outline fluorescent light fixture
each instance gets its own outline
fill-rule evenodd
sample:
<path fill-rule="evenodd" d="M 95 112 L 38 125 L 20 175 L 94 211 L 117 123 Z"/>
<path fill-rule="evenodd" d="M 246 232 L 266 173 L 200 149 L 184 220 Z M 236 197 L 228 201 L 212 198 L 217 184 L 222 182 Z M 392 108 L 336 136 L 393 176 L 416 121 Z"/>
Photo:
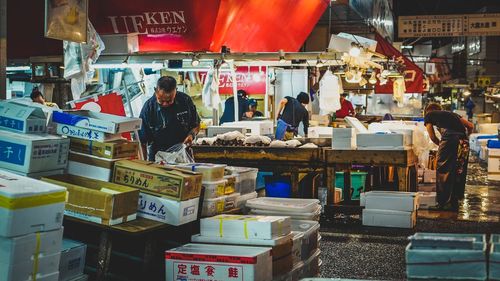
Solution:
<path fill-rule="evenodd" d="M 29 66 L 8 66 L 7 68 L 6 66 L 6 71 L 27 71 L 31 70 L 31 67 Z"/>

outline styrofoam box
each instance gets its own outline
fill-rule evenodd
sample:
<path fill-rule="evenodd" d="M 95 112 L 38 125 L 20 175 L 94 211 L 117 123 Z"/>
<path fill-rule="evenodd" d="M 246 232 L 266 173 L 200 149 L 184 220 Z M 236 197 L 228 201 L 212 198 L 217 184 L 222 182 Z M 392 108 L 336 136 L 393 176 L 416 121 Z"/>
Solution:
<path fill-rule="evenodd" d="M 487 161 L 488 157 L 488 151 L 487 147 L 483 146 L 483 148 L 482 146 L 479 154 L 479 158 L 484 161 Z"/>
<path fill-rule="evenodd" d="M 306 220 L 319 221 L 319 216 L 320 218 L 322 208 L 321 205 L 317 205 L 315 210 L 314 211 L 310 213 L 306 212 L 298 213 L 300 212 L 277 211 L 268 210 L 256 209 L 252 209 L 249 214 L 256 215 L 280 216 L 288 216 L 292 218 L 294 220 Z"/>
<path fill-rule="evenodd" d="M 274 125 L 272 121 L 271 121 L 265 120 L 267 121 L 246 121 L 228 122 L 221 125 L 224 127 L 245 127 L 247 130 L 247 134 L 254 135 L 273 135 L 274 133 Z"/>
<path fill-rule="evenodd" d="M 196 220 L 197 218 L 199 202 L 199 198 L 196 198 L 184 201 L 177 201 L 162 197 L 153 195 L 147 193 L 141 192 L 139 198 L 137 216 L 157 221 L 176 226 L 188 223 Z M 149 209 L 152 205 L 156 206 L 156 209 Z"/>
<path fill-rule="evenodd" d="M 255 191 L 258 173 L 258 169 L 254 168 L 240 167 L 229 167 L 225 167 L 229 174 L 236 176 L 236 187 L 235 185 L 236 192 L 243 194 L 251 193 Z"/>
<path fill-rule="evenodd" d="M 229 132 L 237 131 L 243 133 L 241 134 L 246 134 L 247 129 L 245 128 L 247 127 L 239 126 L 233 126 L 229 127 L 225 126 L 208 126 L 207 129 L 207 137 L 214 137 L 220 134 L 223 134 Z"/>
<path fill-rule="evenodd" d="M 487 123 L 483 124 L 479 124 L 478 129 L 478 133 L 485 134 L 494 134 L 498 133 L 498 128 L 500 124 L 500 123 Z"/>
<path fill-rule="evenodd" d="M 4 171 L 0 171 L 0 199 L 7 200 L 9 207 L 1 206 L 0 209 L 0 236 L 9 237 L 23 235 L 36 232 L 53 230 L 61 228 L 66 195 L 66 188 L 52 184 L 17 175 Z M 34 204 L 34 207 L 27 207 L 21 205 L 23 204 Z M 47 203 L 43 202 L 46 198 L 51 200 Z M 16 204 L 22 204 L 17 207 Z"/>
<path fill-rule="evenodd" d="M 165 251 L 166 263 L 166 281 L 185 280 L 190 280 L 195 281 L 212 279 L 213 280 L 227 280 L 233 276 L 239 276 L 232 280 L 257 281 L 272 281 L 272 261 L 271 248 L 263 247 L 235 246 L 225 246 L 205 244 L 186 244 L 186 245 Z M 195 266 L 200 269 L 196 275 L 191 272 L 191 266 Z M 211 276 L 208 276 L 206 268 L 210 268 Z M 196 254 L 196 260 L 192 257 Z"/>
<path fill-rule="evenodd" d="M 257 192 L 253 192 L 248 194 L 240 195 L 236 200 L 236 208 L 242 208 L 246 206 L 246 202 L 249 200 L 257 198 L 258 196 Z"/>
<path fill-rule="evenodd" d="M 308 128 L 308 137 L 313 138 L 331 138 L 333 134 L 333 129 L 335 128 L 329 127 L 314 127 L 314 126 Z"/>
<path fill-rule="evenodd" d="M 104 142 L 117 140 L 122 139 L 122 134 L 110 134 L 95 130 L 78 127 L 72 126 L 71 125 L 57 124 L 56 131 L 57 134 L 76 138 L 93 141 Z"/>
<path fill-rule="evenodd" d="M 363 209 L 362 214 L 362 221 L 363 225 L 368 226 L 390 227 L 403 228 L 413 228 L 416 223 L 416 212 L 408 212 L 389 210 Z"/>
<path fill-rule="evenodd" d="M 191 164 L 182 164 L 174 166 L 180 169 L 187 170 L 200 173 L 202 174 L 202 180 L 206 182 L 214 182 L 223 180 L 226 165 L 219 164 L 201 163 L 195 163 Z"/>
<path fill-rule="evenodd" d="M 289 235 L 291 230 L 291 221 L 289 217 L 255 216 L 227 215 L 220 215 L 215 217 L 200 219 L 200 232 L 202 236 L 212 236 L 227 237 L 249 239 L 271 239 L 285 235 Z"/>
<path fill-rule="evenodd" d="M 34 268 L 34 260 L 32 259 L 25 260 L 24 262 L 15 264 L 1 269 L 2 273 L 2 280 L 10 281 L 27 280 L 33 280 L 32 277 L 35 273 L 36 277 L 36 280 L 50 280 L 57 281 L 59 275 L 59 271 L 58 271 L 61 253 L 57 251 L 57 253 L 45 256 L 41 255 L 38 259 L 38 268 L 37 272 L 33 272 Z M 4 267 L 4 264 L 0 263 L 0 267 Z"/>
<path fill-rule="evenodd" d="M 66 169 L 67 163 L 70 140 L 57 136 L 45 134 L 22 134 L 0 130 L 0 149 L 2 152 L 0 155 L 0 168 L 26 173 L 40 172 L 59 169 Z"/>
<path fill-rule="evenodd" d="M 281 198 L 261 197 L 247 201 L 247 207 L 254 209 L 276 211 L 284 211 L 288 213 L 302 213 L 306 212 L 308 213 L 315 212 L 320 202 L 316 199 L 301 199 Z"/>
<path fill-rule="evenodd" d="M 60 264 L 59 265 L 59 281 L 70 281 L 83 275 L 85 264 L 86 251 L 87 247 L 86 244 L 76 241 L 68 239 L 64 239 L 62 244 Z"/>
<path fill-rule="evenodd" d="M 488 180 L 500 181 L 500 149 L 497 149 L 487 148 L 488 152 L 488 172 L 487 176 Z"/>
<path fill-rule="evenodd" d="M 357 135 L 356 144 L 358 149 L 403 149 L 407 147 L 412 146 L 412 139 L 411 135 L 399 133 L 383 134 L 361 133 Z"/>
<path fill-rule="evenodd" d="M 85 110 L 70 110 L 72 111 L 56 112 L 53 113 L 53 122 L 60 124 L 74 126 L 80 128 L 90 129 L 101 132 L 112 134 L 119 134 L 133 131 L 140 130 L 142 125 L 142 120 L 139 118 L 134 118 L 96 112 Z"/>
<path fill-rule="evenodd" d="M 191 237 L 191 241 L 195 243 L 212 244 L 218 244 L 241 245 L 259 246 L 268 247 L 266 246 L 272 247 L 284 244 L 288 242 L 293 237 L 293 233 L 285 236 L 276 237 L 272 239 L 255 239 L 237 238 L 214 236 L 204 236 L 200 234 L 196 234 Z"/>
<path fill-rule="evenodd" d="M 410 192 L 386 191 L 371 191 L 365 193 L 365 205 L 366 209 L 375 209 L 386 210 L 403 211 L 412 212 L 418 209 L 418 193 Z"/>
<path fill-rule="evenodd" d="M 489 139 L 498 139 L 498 134 L 490 135 L 492 134 L 482 134 L 474 133 L 469 136 L 470 145 L 470 149 L 478 153 L 480 151 L 481 145 L 482 142 L 484 147 L 485 143 L 486 144 Z M 483 138 L 485 139 L 480 139 L 480 137 Z"/>
<path fill-rule="evenodd" d="M 355 129 L 356 133 L 368 133 L 368 130 L 357 118 L 353 117 L 345 117 L 344 119 L 346 123 L 350 126 Z"/>
<path fill-rule="evenodd" d="M 40 257 L 52 255 L 61 252 L 61 246 L 63 233 L 63 229 L 61 228 L 51 231 L 27 234 L 27 235 L 18 236 L 10 238 L 0 237 L 0 254 L 1 258 L 0 262 L 0 276 L 5 276 L 1 272 L 5 272 L 6 268 L 16 264 L 19 264 L 33 259 L 36 254 Z M 37 244 L 37 234 L 39 237 L 39 246 L 38 253 L 36 252 Z"/>
<path fill-rule="evenodd" d="M 90 178 L 107 182 L 110 182 L 113 171 L 114 170 L 102 167 L 95 166 L 80 162 L 70 160 L 68 163 L 67 174 L 75 175 Z"/>
<path fill-rule="evenodd" d="M 205 188 L 204 195 L 204 199 L 210 199 L 222 196 L 226 195 L 225 194 L 225 187 L 227 180 L 222 180 L 210 182 L 203 181 L 201 185 Z"/>
<path fill-rule="evenodd" d="M 487 280 L 486 257 L 487 242 L 484 235 L 476 234 L 458 234 L 436 233 L 427 233 L 426 236 L 434 236 L 442 238 L 448 237 L 455 238 L 474 238 L 473 249 L 455 248 L 440 248 L 437 242 L 437 247 L 427 248 L 414 248 L 410 242 L 406 249 L 406 272 L 408 278 L 455 280 Z"/>
<path fill-rule="evenodd" d="M 427 209 L 431 207 L 433 207 L 437 205 L 436 196 L 436 192 L 418 192 L 419 194 L 419 209 Z"/>

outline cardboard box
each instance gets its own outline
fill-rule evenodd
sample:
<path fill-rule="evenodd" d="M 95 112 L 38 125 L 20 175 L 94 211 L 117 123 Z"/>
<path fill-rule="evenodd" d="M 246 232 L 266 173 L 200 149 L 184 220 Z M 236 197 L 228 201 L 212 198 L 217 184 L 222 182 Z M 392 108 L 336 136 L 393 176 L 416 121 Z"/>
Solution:
<path fill-rule="evenodd" d="M 139 194 L 137 189 L 124 186 L 83 177 L 65 174 L 67 175 L 61 175 L 42 178 L 41 180 L 66 187 L 68 192 L 65 214 L 71 216 L 101 224 L 108 225 L 112 225 L 135 219 Z"/>
<path fill-rule="evenodd" d="M 6 276 L 3 274 L 7 268 L 17 264 L 20 264 L 33 259 L 51 255 L 61 252 L 61 248 L 63 233 L 63 229 L 60 228 L 55 230 L 44 232 L 31 233 L 26 235 L 18 236 L 10 238 L 0 237 L 0 255 L 2 258 L 0 261 L 0 276 Z"/>
<path fill-rule="evenodd" d="M 59 267 L 59 281 L 69 281 L 82 275 L 84 270 L 87 245 L 80 242 L 68 239 L 63 239 L 62 244 L 61 255 Z"/>
<path fill-rule="evenodd" d="M 177 201 L 159 196 L 150 194 L 144 192 L 140 192 L 137 213 L 138 216 L 172 225 L 177 226 L 197 220 L 199 202 L 199 198 L 196 198 L 184 201 Z"/>
<path fill-rule="evenodd" d="M 500 124 L 500 123 L 488 123 L 490 124 L 485 123 L 483 124 L 478 124 L 478 133 L 483 134 L 497 134 L 498 132 L 498 128 Z"/>
<path fill-rule="evenodd" d="M 14 174 L 18 175 L 35 179 L 39 179 L 43 177 L 55 175 L 59 175 L 64 173 L 64 169 L 60 169 L 47 171 L 31 173 L 24 173 L 16 171 L 9 170 L 7 169 L 2 169 L 8 172 L 14 173 Z"/>
<path fill-rule="evenodd" d="M 18 236 L 36 232 L 53 230 L 61 228 L 66 195 L 66 189 L 60 186 L 46 183 L 4 171 L 0 171 L 0 202 L 4 202 L 0 206 L 0 236 L 7 237 Z"/>
<path fill-rule="evenodd" d="M 212 182 L 219 181 L 223 180 L 225 171 L 226 165 L 219 164 L 203 163 L 195 163 L 191 164 L 185 164 L 175 165 L 174 167 L 179 169 L 196 172 L 202 174 L 202 182 Z"/>
<path fill-rule="evenodd" d="M 165 252 L 166 264 L 166 281 L 185 280 L 191 280 L 196 281 L 209 280 L 271 281 L 273 276 L 272 271 L 272 262 L 271 249 L 262 247 L 236 246 L 226 246 L 203 244 L 188 244 Z"/>
<path fill-rule="evenodd" d="M 401 228 L 411 228 L 415 227 L 416 223 L 416 212 L 408 212 L 388 210 L 367 209 L 365 208 L 362 213 L 362 222 L 364 226 L 392 227 Z"/>
<path fill-rule="evenodd" d="M 418 193 L 411 192 L 385 191 L 372 191 L 364 193 L 365 200 L 365 204 L 366 209 L 392 210 L 397 211 L 401 211 L 412 212 L 418 210 Z"/>
<path fill-rule="evenodd" d="M 141 129 L 142 123 L 142 119 L 138 118 L 133 118 L 101 113 L 85 110 L 69 110 L 71 111 L 57 112 L 53 112 L 53 122 L 64 125 L 68 125 L 81 128 L 112 134 L 117 134 L 139 130 Z"/>
<path fill-rule="evenodd" d="M 426 183 L 436 183 L 436 179 L 437 173 L 436 175 L 436 170 L 425 169 L 423 173 L 423 182 Z"/>
<path fill-rule="evenodd" d="M 489 180 L 496 181 L 500 181 L 500 149 L 491 148 L 487 148 L 488 154 L 488 158 L 487 160 L 488 164 L 487 173 L 488 171 L 487 178 Z"/>
<path fill-rule="evenodd" d="M 90 155 L 73 152 L 69 152 L 69 157 L 67 173 L 73 175 L 96 179 L 101 181 L 110 182 L 113 173 L 114 165 L 120 159 L 110 159 L 102 158 Z"/>
<path fill-rule="evenodd" d="M 311 117 L 311 121 L 315 121 L 316 122 L 321 126 L 329 126 L 329 125 L 331 121 L 331 116 L 329 115 L 322 115 L 312 114 Z M 312 123 L 314 122 L 310 122 Z"/>
<path fill-rule="evenodd" d="M 201 192 L 202 175 L 201 174 L 154 164 L 150 162 L 138 160 L 122 160 L 115 163 L 113 178 L 113 182 L 160 194 L 163 196 L 179 201 L 183 201 L 199 197 Z"/>
<path fill-rule="evenodd" d="M 70 143 L 70 149 L 75 152 L 82 153 L 104 158 L 111 159 L 136 158 L 138 153 L 139 146 L 139 142 L 133 142 L 125 140 L 119 140 L 107 142 L 99 142 L 75 138 L 71 138 Z"/>
<path fill-rule="evenodd" d="M 0 129 L 3 130 L 13 131 L 13 132 L 29 134 L 38 133 L 45 133 L 47 129 L 46 125 L 47 123 L 47 119 L 43 111 L 39 108 L 11 102 L 1 101 L 0 104 Z"/>
<path fill-rule="evenodd" d="M 122 134 L 110 134 L 95 130 L 76 127 L 68 125 L 61 124 L 57 124 L 56 131 L 57 134 L 67 136 L 69 137 L 82 139 L 86 140 L 102 142 L 106 142 L 118 140 L 122 139 Z"/>
<path fill-rule="evenodd" d="M 69 140 L 61 137 L 45 134 L 40 134 L 36 135 L 30 134 L 22 134 L 0 130 L 0 168 L 25 173 L 33 173 L 66 168 L 69 148 Z"/>
<path fill-rule="evenodd" d="M 387 134 L 383 133 L 358 133 L 356 139 L 357 149 L 404 149 L 408 147 L 412 146 L 412 138 L 410 134 L 394 133 Z"/>
<path fill-rule="evenodd" d="M 291 228 L 291 222 L 290 217 L 266 216 L 253 216 L 231 215 L 219 215 L 214 217 L 206 218 L 200 220 L 200 232 L 202 236 L 213 236 L 239 238 L 250 239 L 271 239 L 290 234 Z"/>
<path fill-rule="evenodd" d="M 21 263 L 15 264 L 11 266 L 0 269 L 0 274 L 2 274 L 2 280 L 10 281 L 27 280 L 34 280 L 33 276 L 36 276 L 36 280 L 49 281 L 58 281 L 59 272 L 58 270 L 61 252 L 45 256 L 41 256 L 36 260 L 37 264 L 37 268 L 33 265 L 35 260 L 29 259 Z M 0 266 L 4 265 L 0 263 Z M 33 269 L 37 269 L 36 271 Z"/>

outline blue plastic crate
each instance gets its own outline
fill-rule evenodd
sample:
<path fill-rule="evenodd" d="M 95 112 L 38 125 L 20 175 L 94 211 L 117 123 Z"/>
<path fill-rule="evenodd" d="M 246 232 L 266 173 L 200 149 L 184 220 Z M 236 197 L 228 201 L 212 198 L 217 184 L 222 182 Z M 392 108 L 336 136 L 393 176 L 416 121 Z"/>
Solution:
<path fill-rule="evenodd" d="M 368 174 L 367 172 L 351 172 L 351 200 L 360 200 L 360 194 L 364 192 L 365 192 L 365 186 L 366 178 Z M 344 183 L 344 172 L 336 172 L 335 179 L 335 187 L 341 188 L 343 191 Z"/>
<path fill-rule="evenodd" d="M 479 140 L 484 139 L 497 139 L 498 137 L 498 135 L 484 135 L 480 136 L 477 136 L 478 141 Z"/>
<path fill-rule="evenodd" d="M 490 280 L 500 280 L 500 234 L 492 234 L 490 242 L 491 242 L 491 246 L 489 262 L 489 276 Z"/>
<path fill-rule="evenodd" d="M 489 148 L 500 148 L 500 140 L 496 139 L 490 139 L 489 141 L 488 139 L 487 146 Z"/>
<path fill-rule="evenodd" d="M 487 272 L 486 251 L 487 245 L 485 235 L 475 234 L 453 234 L 431 233 L 419 234 L 421 235 L 443 237 L 475 238 L 472 249 L 454 249 L 434 247 L 430 248 L 413 248 L 411 242 L 406 249 L 406 271 L 408 279 L 435 279 L 458 280 L 487 280 Z"/>
<path fill-rule="evenodd" d="M 292 192 L 291 181 L 289 177 L 275 176 L 264 176 L 265 182 L 265 186 L 266 196 L 268 197 L 291 198 Z"/>

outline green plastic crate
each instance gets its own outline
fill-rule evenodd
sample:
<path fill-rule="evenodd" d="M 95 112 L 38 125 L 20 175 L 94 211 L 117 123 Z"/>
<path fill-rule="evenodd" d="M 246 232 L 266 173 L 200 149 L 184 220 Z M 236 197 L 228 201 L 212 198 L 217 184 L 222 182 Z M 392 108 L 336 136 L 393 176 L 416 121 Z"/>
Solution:
<path fill-rule="evenodd" d="M 367 172 L 351 172 L 351 200 L 360 200 L 360 194 L 364 192 L 365 192 L 365 186 L 366 178 L 368 174 Z M 344 172 L 336 172 L 335 179 L 335 187 L 341 188 L 343 191 L 344 183 Z M 342 193 L 342 200 L 344 195 Z"/>
<path fill-rule="evenodd" d="M 493 234 L 490 241 L 491 245 L 490 255 L 489 262 L 489 276 L 490 280 L 500 280 L 500 234 Z"/>

